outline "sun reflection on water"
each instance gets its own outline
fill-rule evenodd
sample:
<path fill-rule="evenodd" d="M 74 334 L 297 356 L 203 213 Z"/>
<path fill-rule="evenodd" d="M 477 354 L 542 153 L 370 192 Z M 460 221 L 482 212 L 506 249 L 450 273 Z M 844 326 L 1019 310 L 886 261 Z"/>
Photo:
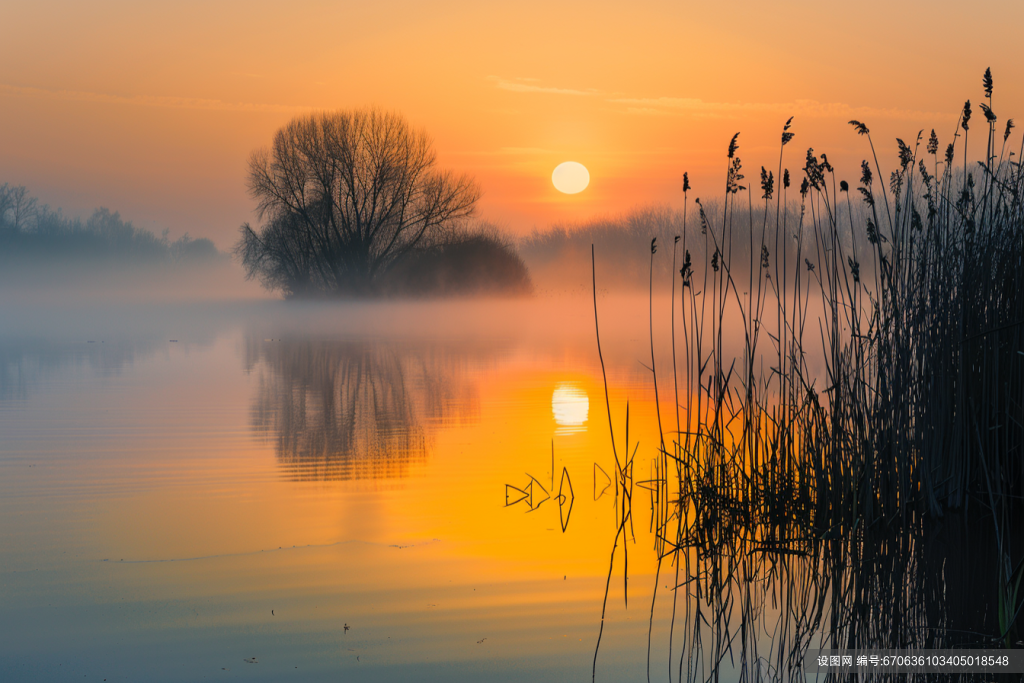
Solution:
<path fill-rule="evenodd" d="M 465 344 L 383 337 L 370 340 L 308 334 L 270 341 L 266 335 L 232 330 L 206 345 L 136 355 L 117 374 L 79 372 L 63 361 L 51 381 L 37 383 L 0 416 L 0 590 L 13 625 L 54 606 L 29 626 L 0 628 L 0 659 L 15 657 L 29 679 L 61 677 L 47 657 L 12 653 L 58 650 L 75 653 L 75 673 L 142 678 L 155 664 L 178 663 L 182 642 L 191 655 L 174 680 L 199 680 L 211 671 L 258 666 L 268 677 L 303 674 L 310 681 L 375 666 L 383 677 L 399 678 L 415 666 L 418 680 L 479 680 L 480 667 L 499 662 L 509 673 L 493 680 L 522 680 L 525 667 L 563 678 L 589 667 L 615 527 L 614 491 L 601 490 L 615 463 L 605 429 L 589 430 L 589 394 L 599 395 L 602 384 L 583 354 L 537 353 L 486 340 Z M 646 631 L 614 590 L 602 665 L 638 668 L 646 655 Z M 631 398 L 630 436 L 653 444 L 653 402 L 622 373 L 612 375 L 611 404 L 617 415 Z M 656 557 L 630 557 L 630 606 L 649 600 Z M 524 489 L 536 477 L 533 505 L 505 506 L 506 481 Z M 70 587 L 59 604 L 52 601 L 53 584 Z M 654 545 L 640 525 L 636 545 Z"/>
<path fill-rule="evenodd" d="M 553 392 L 551 401 L 553 415 L 558 428 L 557 433 L 569 433 L 585 431 L 589 412 L 589 399 L 587 393 L 577 385 L 568 383 L 561 383 Z"/>

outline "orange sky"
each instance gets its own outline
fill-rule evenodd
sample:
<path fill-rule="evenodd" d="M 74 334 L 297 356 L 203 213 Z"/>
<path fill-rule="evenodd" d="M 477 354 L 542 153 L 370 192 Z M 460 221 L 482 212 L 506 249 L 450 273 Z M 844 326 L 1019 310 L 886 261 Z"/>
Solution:
<path fill-rule="evenodd" d="M 478 215 L 517 232 L 621 212 L 647 202 L 681 204 L 680 177 L 688 170 L 697 196 L 717 196 L 724 181 L 725 149 L 737 130 L 748 180 L 755 178 L 761 165 L 777 166 L 779 131 L 790 114 L 798 136 L 787 150 L 787 167 L 798 169 L 808 146 L 827 153 L 842 176 L 854 181 L 867 144 L 844 122 L 855 117 L 870 124 L 884 166 L 893 162 L 896 135 L 911 141 L 919 129 L 936 127 L 943 145 L 950 140 L 963 99 L 981 100 L 981 73 L 991 65 L 996 80 L 994 110 L 1000 118 L 1024 115 L 1024 65 L 1015 52 L 1024 6 L 1017 2 L 862 2 L 858 3 L 758 2 L 495 2 L 386 0 L 379 2 L 35 2 L 4 3 L 5 38 L 0 43 L 0 181 L 26 185 L 44 201 L 80 216 L 103 204 L 146 228 L 211 237 L 222 249 L 231 246 L 239 224 L 253 218 L 245 183 L 247 157 L 291 117 L 304 111 L 372 105 L 396 109 L 433 135 L 442 165 L 474 174 L 484 191 Z M 590 168 L 591 186 L 578 196 L 560 195 L 549 182 L 555 164 L 576 160 Z M 980 124 L 975 149 L 984 148 Z"/>

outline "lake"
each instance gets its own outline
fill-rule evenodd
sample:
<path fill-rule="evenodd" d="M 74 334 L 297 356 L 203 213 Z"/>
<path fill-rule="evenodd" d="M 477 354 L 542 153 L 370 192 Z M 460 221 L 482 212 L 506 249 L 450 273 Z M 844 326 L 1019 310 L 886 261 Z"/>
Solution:
<path fill-rule="evenodd" d="M 652 332 L 646 298 L 600 292 L 600 357 L 591 298 L 570 296 L 511 301 L 409 303 L 163 302 L 4 304 L 0 312 L 0 671 L 16 681 L 354 680 L 359 681 L 636 681 L 657 680 L 804 680 L 809 656 L 820 647 L 901 648 L 1020 647 L 1000 625 L 1004 586 L 992 516 L 982 508 L 884 517 L 862 525 L 844 489 L 743 447 L 744 432 L 725 416 L 711 432 L 675 415 L 669 301 L 657 298 Z M 716 406 L 702 405 L 699 392 L 679 404 L 726 415 L 743 399 L 734 385 Z M 743 335 L 727 327 L 718 348 L 738 354 Z M 678 430 L 696 436 L 683 451 L 672 444 Z M 820 360 L 807 359 L 809 383 Z"/>
<path fill-rule="evenodd" d="M 620 508 L 590 299 L 556 301 L 307 305 L 266 302 L 101 306 L 8 306 L 0 346 L 0 637 L 0 666 L 15 680 L 435 680 L 453 681 L 590 680 Z M 652 506 L 637 488 L 626 604 L 621 551 L 613 573 L 598 664 L 599 680 L 646 680 L 647 636 L 656 557 L 648 521 Z M 638 481 L 657 445 L 646 328 L 646 300 L 609 302 L 602 332 L 612 411 L 622 429 L 627 400 Z M 668 653 L 659 639 L 653 651 L 661 663 Z M 655 627 L 663 629 L 668 612 L 657 610 Z"/>

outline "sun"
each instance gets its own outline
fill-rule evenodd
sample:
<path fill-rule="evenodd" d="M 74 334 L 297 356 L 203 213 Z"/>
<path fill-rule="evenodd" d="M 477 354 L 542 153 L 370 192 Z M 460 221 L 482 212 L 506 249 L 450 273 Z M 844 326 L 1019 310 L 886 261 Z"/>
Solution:
<path fill-rule="evenodd" d="M 552 174 L 552 181 L 556 189 L 565 194 L 576 194 L 583 191 L 589 185 L 590 179 L 590 175 L 586 167 L 577 162 L 572 161 L 568 161 L 560 164 L 555 168 Z"/>

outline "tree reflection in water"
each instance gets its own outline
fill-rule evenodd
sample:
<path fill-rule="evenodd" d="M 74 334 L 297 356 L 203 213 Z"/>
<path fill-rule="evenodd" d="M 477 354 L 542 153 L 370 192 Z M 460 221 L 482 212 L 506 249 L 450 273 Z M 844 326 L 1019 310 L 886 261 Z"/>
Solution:
<path fill-rule="evenodd" d="M 466 378 L 466 354 L 457 349 L 364 341 L 290 340 L 260 340 L 249 338 L 246 347 L 246 368 L 262 368 L 257 396 L 252 407 L 252 425 L 257 432 L 275 440 L 278 460 L 295 480 L 333 480 L 401 478 L 409 475 L 410 465 L 426 460 L 434 430 L 442 424 L 472 420 L 478 412 L 476 389 Z"/>
<path fill-rule="evenodd" d="M 108 342 L 103 340 L 57 341 L 45 339 L 29 338 L 25 339 L 0 339 L 0 400 L 27 400 L 40 382 L 47 378 L 72 369 L 86 367 L 103 377 L 118 376 L 124 368 L 131 366 L 137 361 L 149 356 L 164 345 L 166 341 L 145 340 L 127 341 L 122 339 Z M 200 339 L 197 343 L 207 343 L 207 339 Z"/>

